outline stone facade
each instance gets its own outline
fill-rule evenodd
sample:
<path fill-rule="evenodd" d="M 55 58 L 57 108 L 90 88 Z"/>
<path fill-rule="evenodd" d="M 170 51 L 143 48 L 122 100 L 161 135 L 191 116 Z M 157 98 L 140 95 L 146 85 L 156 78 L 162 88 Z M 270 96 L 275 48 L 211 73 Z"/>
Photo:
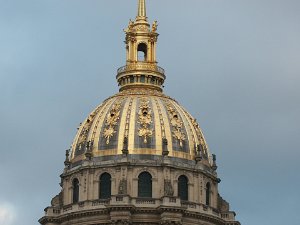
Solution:
<path fill-rule="evenodd" d="M 219 180 L 216 176 L 216 172 L 206 167 L 200 162 L 170 158 L 169 156 L 153 157 L 123 155 L 116 157 L 106 157 L 106 161 L 98 159 L 100 161 L 86 160 L 80 165 L 73 168 L 70 164 L 65 168 L 65 172 L 62 175 L 62 192 L 52 200 L 52 206 L 45 209 L 46 215 L 39 222 L 46 225 L 87 224 L 196 224 L 227 224 L 238 225 L 239 223 L 234 220 L 235 213 L 230 211 L 228 207 L 224 207 L 224 200 L 220 199 L 218 192 L 218 186 Z M 152 175 L 152 198 L 138 198 L 138 178 L 139 174 L 146 171 Z M 107 199 L 99 199 L 99 181 L 102 173 L 109 173 L 111 176 L 111 198 Z M 188 178 L 188 201 L 182 201 L 178 196 L 178 179 L 182 174 Z M 74 204 L 72 202 L 73 189 L 72 182 L 76 177 L 79 181 L 79 202 Z M 210 202 L 208 206 L 206 203 L 206 184 L 211 183 L 210 198 Z"/>

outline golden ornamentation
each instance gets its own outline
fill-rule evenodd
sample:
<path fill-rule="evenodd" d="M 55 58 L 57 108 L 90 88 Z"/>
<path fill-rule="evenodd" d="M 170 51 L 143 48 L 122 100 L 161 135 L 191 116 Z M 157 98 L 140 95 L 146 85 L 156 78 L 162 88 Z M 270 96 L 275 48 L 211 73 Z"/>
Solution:
<path fill-rule="evenodd" d="M 207 155 L 208 149 L 202 134 L 201 135 L 201 130 L 199 124 L 198 124 L 196 119 L 192 118 L 189 114 L 188 116 L 190 120 L 191 120 L 194 127 L 194 129 L 195 129 L 199 139 L 200 143 L 200 144 L 202 147 L 205 155 L 206 153 Z"/>
<path fill-rule="evenodd" d="M 91 142 L 94 143 L 95 139 L 95 135 L 96 137 L 98 133 L 97 129 L 102 125 L 101 119 L 105 113 L 109 105 L 111 99 L 110 98 L 106 100 L 105 100 L 102 105 L 100 105 L 99 109 L 101 108 L 101 110 L 98 110 L 96 111 L 99 113 L 97 117 L 97 120 L 95 122 L 95 126 L 94 124 L 91 140 Z"/>
<path fill-rule="evenodd" d="M 183 141 L 186 139 L 184 133 L 181 132 L 180 129 L 177 128 L 177 130 L 173 131 L 173 137 L 177 139 L 179 142 L 181 147 L 183 147 Z"/>
<path fill-rule="evenodd" d="M 82 130 L 80 134 L 78 142 L 84 142 L 86 139 L 88 135 L 89 129 L 88 124 L 85 124 L 85 125 Z"/>
<path fill-rule="evenodd" d="M 166 137 L 165 131 L 165 127 L 162 114 L 161 109 L 160 107 L 157 99 L 155 99 L 156 106 L 158 110 L 159 114 L 160 123 L 161 127 L 162 137 L 164 140 Z"/>
<path fill-rule="evenodd" d="M 107 116 L 106 121 L 106 127 L 103 132 L 103 136 L 106 140 L 106 141 L 107 146 L 110 142 L 110 139 L 113 137 L 116 132 L 115 129 L 116 124 L 117 125 L 119 119 L 120 119 L 119 115 L 120 117 L 121 100 L 117 102 L 112 106 L 112 108 Z"/>
<path fill-rule="evenodd" d="M 136 26 L 135 30 L 138 31 L 149 32 L 149 29 L 147 25 L 139 25 L 137 26 Z"/>
<path fill-rule="evenodd" d="M 144 97 L 141 101 L 141 104 L 139 108 L 138 117 L 138 123 L 139 123 L 141 127 L 139 129 L 138 134 L 139 136 L 144 138 L 144 142 L 145 144 L 147 143 L 147 139 L 148 137 L 152 137 L 153 133 L 153 130 L 149 127 L 152 123 L 152 112 L 150 106 L 149 100 L 145 98 Z"/>
<path fill-rule="evenodd" d="M 84 148 L 88 142 L 87 143 L 88 137 L 88 135 L 90 132 L 91 125 L 93 122 L 96 114 L 96 112 L 97 114 L 100 108 L 99 106 L 86 120 L 84 123 L 80 124 L 81 128 L 80 133 L 77 140 L 77 148 L 80 152 L 81 151 L 86 149 Z"/>
<path fill-rule="evenodd" d="M 106 139 L 106 144 L 109 144 L 110 142 L 110 137 L 111 139 L 116 132 L 113 127 L 109 126 L 111 127 L 105 128 L 104 132 L 103 136 L 104 134 L 104 136 L 107 140 Z"/>
<path fill-rule="evenodd" d="M 135 22 L 130 19 L 128 27 L 125 29 L 124 30 L 126 33 L 131 32 L 133 31 L 134 23 Z"/>
<path fill-rule="evenodd" d="M 119 68 L 117 72 L 118 72 L 118 74 L 130 71 L 143 70 L 148 70 L 157 72 L 163 74 L 162 76 L 164 77 L 164 73 L 165 73 L 164 69 L 160 67 L 155 64 L 151 63 L 140 62 L 136 63 L 135 63 L 124 66 Z"/>
<path fill-rule="evenodd" d="M 186 139 L 185 135 L 182 131 L 182 127 L 183 123 L 181 119 L 178 115 L 178 114 L 174 108 L 170 103 L 167 103 L 167 110 L 169 113 L 169 115 L 172 127 L 176 130 L 173 131 L 173 137 L 178 140 L 181 147 L 183 147 L 183 141 L 187 140 Z"/>
<path fill-rule="evenodd" d="M 153 21 L 155 22 L 152 24 L 152 32 L 156 32 L 157 30 L 158 25 L 157 21 Z"/>

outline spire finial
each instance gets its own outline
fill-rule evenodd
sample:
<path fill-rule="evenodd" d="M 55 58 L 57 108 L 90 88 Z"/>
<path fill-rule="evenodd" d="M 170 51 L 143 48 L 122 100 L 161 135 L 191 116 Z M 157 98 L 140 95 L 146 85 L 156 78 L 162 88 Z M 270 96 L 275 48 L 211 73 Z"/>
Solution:
<path fill-rule="evenodd" d="M 138 5 L 138 13 L 137 17 L 144 17 L 145 19 L 146 15 L 146 5 L 145 0 L 139 0 Z"/>

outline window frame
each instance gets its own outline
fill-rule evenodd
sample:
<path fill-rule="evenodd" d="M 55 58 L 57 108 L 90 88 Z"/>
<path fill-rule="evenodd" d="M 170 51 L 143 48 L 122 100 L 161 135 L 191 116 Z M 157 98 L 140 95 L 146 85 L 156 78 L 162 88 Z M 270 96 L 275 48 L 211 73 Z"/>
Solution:
<path fill-rule="evenodd" d="M 178 196 L 180 199 L 180 200 L 184 201 L 188 201 L 189 199 L 189 180 L 187 176 L 183 175 L 182 175 L 178 177 Z"/>
<path fill-rule="evenodd" d="M 151 174 L 150 173 L 145 171 L 146 172 L 141 172 L 138 177 L 138 198 L 152 198 L 153 194 L 153 190 L 152 186 L 153 184 L 152 179 L 153 179 Z M 143 182 L 145 183 L 142 183 Z"/>
<path fill-rule="evenodd" d="M 104 173 L 102 173 L 99 177 L 99 189 L 98 191 L 99 199 L 109 199 L 111 198 L 111 194 L 112 182 L 111 183 L 112 178 L 110 174 L 106 172 Z M 105 177 L 106 176 L 108 177 Z"/>

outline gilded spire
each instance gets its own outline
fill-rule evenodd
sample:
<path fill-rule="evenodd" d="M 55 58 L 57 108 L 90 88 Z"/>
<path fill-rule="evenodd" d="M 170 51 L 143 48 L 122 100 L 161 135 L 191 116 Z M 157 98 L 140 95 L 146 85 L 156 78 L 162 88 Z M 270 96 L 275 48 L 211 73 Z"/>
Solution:
<path fill-rule="evenodd" d="M 146 18 L 146 5 L 145 0 L 139 0 L 138 5 L 138 13 L 137 17 L 140 18 Z"/>

